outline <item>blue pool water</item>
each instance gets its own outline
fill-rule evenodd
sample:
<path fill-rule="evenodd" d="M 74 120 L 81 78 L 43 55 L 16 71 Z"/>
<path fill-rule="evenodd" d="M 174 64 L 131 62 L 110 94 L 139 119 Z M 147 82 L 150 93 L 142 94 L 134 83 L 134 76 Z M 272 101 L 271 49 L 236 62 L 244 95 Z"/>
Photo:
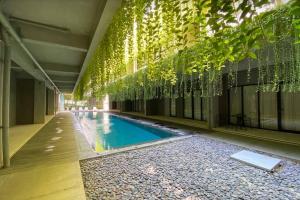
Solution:
<path fill-rule="evenodd" d="M 175 136 L 175 134 L 168 131 L 153 127 L 145 125 L 113 115 L 103 112 L 78 112 L 74 114 L 76 115 L 79 121 L 84 134 L 90 144 L 96 152 L 101 152 L 112 149 L 124 147 L 136 144 L 139 144 L 171 137 Z"/>

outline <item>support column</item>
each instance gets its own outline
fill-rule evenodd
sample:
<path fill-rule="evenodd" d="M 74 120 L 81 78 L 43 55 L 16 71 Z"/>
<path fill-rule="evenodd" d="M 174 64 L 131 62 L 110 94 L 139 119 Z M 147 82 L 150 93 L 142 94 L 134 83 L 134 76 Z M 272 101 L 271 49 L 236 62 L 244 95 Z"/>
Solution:
<path fill-rule="evenodd" d="M 59 93 L 58 95 L 57 91 L 54 91 L 55 105 L 55 110 L 54 114 L 56 115 L 57 111 L 58 113 L 59 103 Z"/>
<path fill-rule="evenodd" d="M 46 108 L 46 91 L 45 82 L 40 82 L 42 81 L 35 80 L 34 87 L 34 124 L 44 123 L 45 122 Z"/>
<path fill-rule="evenodd" d="M 47 113 L 45 114 L 50 115 L 54 115 L 55 111 L 55 98 L 54 91 L 50 89 L 47 89 Z"/>
<path fill-rule="evenodd" d="M 56 94 L 57 96 L 55 89 L 54 91 L 54 115 L 56 115 L 57 109 L 57 97 Z M 75 104 L 76 104 L 76 103 L 75 102 Z M 75 107 L 76 107 L 76 106 L 75 105 Z"/>
<path fill-rule="evenodd" d="M 3 31 L 3 35 L 5 43 L 5 47 L 4 66 L 4 71 L 3 76 L 4 74 L 3 81 L 3 109 L 3 117 L 2 115 L 3 127 L 2 139 L 3 145 L 3 164 L 5 168 L 10 166 L 9 147 L 9 119 L 10 119 L 9 115 L 10 91 L 10 80 L 11 60 L 11 47 L 9 42 L 9 38 L 7 32 Z"/>
<path fill-rule="evenodd" d="M 0 65 L 0 168 L 4 167 L 3 166 L 3 153 L 2 136 L 2 125 L 3 127 L 2 119 L 2 115 L 3 109 L 2 111 L 3 97 L 3 83 L 4 65 L 2 61 L 3 59 L 4 61 L 4 54 L 3 41 L 1 41 L 0 46 L 0 58 L 1 56 Z"/>

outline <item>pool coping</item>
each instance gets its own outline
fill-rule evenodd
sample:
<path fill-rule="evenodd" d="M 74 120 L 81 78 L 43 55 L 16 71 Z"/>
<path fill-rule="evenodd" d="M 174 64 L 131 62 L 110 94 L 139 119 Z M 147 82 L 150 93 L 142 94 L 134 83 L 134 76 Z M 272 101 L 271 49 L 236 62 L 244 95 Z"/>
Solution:
<path fill-rule="evenodd" d="M 187 139 L 193 137 L 193 135 L 183 135 L 181 136 L 176 136 L 171 138 L 163 139 L 157 141 L 149 142 L 141 144 L 135 145 L 130 146 L 116 149 L 106 151 L 99 153 L 96 152 L 97 155 L 81 159 L 78 161 L 83 161 L 97 158 L 101 158 L 109 156 L 127 152 L 139 149 L 141 149 L 154 146 L 158 146 L 158 145 L 171 143 L 182 140 Z"/>

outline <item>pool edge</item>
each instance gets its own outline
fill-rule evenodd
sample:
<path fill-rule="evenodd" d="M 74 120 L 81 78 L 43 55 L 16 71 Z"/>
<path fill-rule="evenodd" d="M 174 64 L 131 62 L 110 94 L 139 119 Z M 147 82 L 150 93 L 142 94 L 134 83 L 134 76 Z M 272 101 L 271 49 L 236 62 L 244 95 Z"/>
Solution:
<path fill-rule="evenodd" d="M 126 147 L 116 149 L 103 152 L 99 153 L 97 153 L 97 155 L 90 157 L 81 159 L 78 161 L 83 161 L 92 159 L 105 157 L 117 154 L 128 152 L 134 150 L 150 147 L 174 142 L 186 139 L 193 137 L 193 135 L 182 135 L 184 136 L 180 136 L 169 138 L 156 141 L 144 143 L 142 144 L 134 145 Z"/>

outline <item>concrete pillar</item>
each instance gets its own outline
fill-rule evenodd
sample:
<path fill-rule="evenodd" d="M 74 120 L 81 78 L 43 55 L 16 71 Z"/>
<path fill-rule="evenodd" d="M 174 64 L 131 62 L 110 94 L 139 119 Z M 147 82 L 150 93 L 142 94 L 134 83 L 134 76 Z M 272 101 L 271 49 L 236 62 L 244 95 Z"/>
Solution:
<path fill-rule="evenodd" d="M 0 169 L 3 165 L 3 153 L 2 148 L 3 150 L 2 141 L 2 125 L 3 127 L 2 119 L 2 115 L 3 109 L 2 111 L 3 97 L 3 80 L 4 74 L 3 76 L 4 70 L 4 62 L 3 64 L 4 56 L 4 48 L 3 41 L 1 41 L 0 46 L 0 79 Z"/>
<path fill-rule="evenodd" d="M 32 79 L 17 79 L 16 82 L 16 124 L 20 125 L 21 124 L 33 124 L 34 122 L 34 89 L 35 81 Z"/>
<path fill-rule="evenodd" d="M 50 115 L 54 115 L 55 113 L 55 94 L 53 90 L 49 89 L 47 89 L 47 113 L 45 114 Z"/>
<path fill-rule="evenodd" d="M 3 116 L 2 115 L 3 129 L 2 135 L 3 151 L 3 165 L 4 167 L 8 167 L 10 166 L 9 147 L 9 122 L 10 116 L 9 118 L 10 98 L 10 81 L 11 61 L 11 48 L 8 35 L 5 31 L 3 31 L 3 35 L 5 43 L 5 54 L 4 59 L 3 88 L 3 108 L 2 112 Z"/>
<path fill-rule="evenodd" d="M 55 107 L 54 105 L 55 108 L 54 113 L 55 115 L 59 109 L 59 95 L 55 90 L 54 93 L 55 102 L 54 100 L 55 103 Z"/>
<path fill-rule="evenodd" d="M 16 125 L 16 72 L 12 71 L 11 72 L 11 79 L 10 84 L 11 82 L 10 89 L 10 124 L 9 122 L 11 128 L 13 126 Z"/>
<path fill-rule="evenodd" d="M 45 82 L 40 82 L 42 81 L 35 80 L 34 87 L 34 124 L 43 123 L 45 122 L 46 108 L 46 91 Z"/>

